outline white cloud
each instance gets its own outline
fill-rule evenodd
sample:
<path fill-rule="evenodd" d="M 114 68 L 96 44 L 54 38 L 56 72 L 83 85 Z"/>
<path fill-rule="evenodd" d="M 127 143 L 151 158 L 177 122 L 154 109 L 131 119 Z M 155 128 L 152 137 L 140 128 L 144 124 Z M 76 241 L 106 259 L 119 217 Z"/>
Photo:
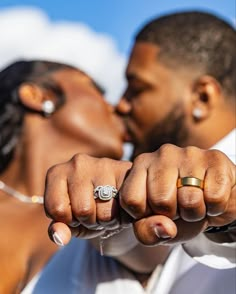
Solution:
<path fill-rule="evenodd" d="M 43 11 L 35 8 L 27 7 L 18 7 L 7 9 L 0 11 L 0 38 L 1 42 L 0 49 L 0 69 L 16 59 L 22 58 L 29 59 L 33 58 L 53 60 L 64 62 L 77 66 L 88 73 L 102 85 L 107 91 L 107 97 L 110 102 L 115 103 L 122 92 L 125 85 L 124 74 L 126 59 L 118 50 L 114 40 L 108 35 L 97 33 L 85 24 L 77 22 L 52 22 Z"/>

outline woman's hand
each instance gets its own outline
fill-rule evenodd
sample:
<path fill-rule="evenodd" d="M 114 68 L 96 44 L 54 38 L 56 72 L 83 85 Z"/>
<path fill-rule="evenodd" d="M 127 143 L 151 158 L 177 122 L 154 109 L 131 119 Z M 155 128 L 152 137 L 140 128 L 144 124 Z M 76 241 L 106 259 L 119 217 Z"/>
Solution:
<path fill-rule="evenodd" d="M 114 187 L 119 190 L 127 173 L 133 164 L 127 161 L 118 161 L 105 158 L 99 159 L 83 154 L 79 154 L 74 156 L 71 160 L 65 163 L 56 165 L 48 170 L 46 181 L 45 198 L 45 209 L 46 213 L 53 221 L 49 228 L 49 234 L 51 238 L 59 244 L 64 245 L 68 243 L 72 235 L 82 238 L 92 238 L 104 234 L 104 230 L 113 230 L 127 225 L 127 214 L 120 208 L 118 199 L 114 198 L 107 201 L 100 200 L 100 198 L 94 199 L 94 191 L 95 187 L 108 185 Z"/>

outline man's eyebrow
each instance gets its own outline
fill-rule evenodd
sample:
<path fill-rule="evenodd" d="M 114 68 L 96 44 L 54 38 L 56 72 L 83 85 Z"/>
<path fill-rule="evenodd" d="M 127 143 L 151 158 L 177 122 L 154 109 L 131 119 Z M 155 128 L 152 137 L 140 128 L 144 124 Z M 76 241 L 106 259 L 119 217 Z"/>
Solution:
<path fill-rule="evenodd" d="M 91 82 L 96 89 L 103 95 L 105 94 L 105 89 L 100 85 L 92 79 L 91 78 Z"/>
<path fill-rule="evenodd" d="M 126 79 L 129 80 L 136 79 L 137 78 L 135 74 L 131 73 L 126 73 Z"/>

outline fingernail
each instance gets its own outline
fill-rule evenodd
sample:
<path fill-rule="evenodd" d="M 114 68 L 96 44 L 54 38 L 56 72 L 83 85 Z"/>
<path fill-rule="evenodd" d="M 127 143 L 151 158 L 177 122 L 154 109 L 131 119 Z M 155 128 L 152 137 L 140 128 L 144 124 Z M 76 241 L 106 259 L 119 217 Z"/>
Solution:
<path fill-rule="evenodd" d="M 97 230 L 95 231 L 99 230 L 97 231 L 102 230 L 104 229 L 104 226 L 101 225 L 97 223 L 96 224 L 92 224 L 85 226 L 90 230 Z"/>
<path fill-rule="evenodd" d="M 60 236 L 59 236 L 57 232 L 54 232 L 52 235 L 54 242 L 59 246 L 64 246 L 64 244 Z"/>
<path fill-rule="evenodd" d="M 80 224 L 80 222 L 75 220 L 73 221 L 68 225 L 71 227 L 78 227 Z"/>
<path fill-rule="evenodd" d="M 154 231 L 158 238 L 165 239 L 170 238 L 170 236 L 165 232 L 167 231 L 163 228 L 162 224 L 155 224 L 153 227 Z"/>

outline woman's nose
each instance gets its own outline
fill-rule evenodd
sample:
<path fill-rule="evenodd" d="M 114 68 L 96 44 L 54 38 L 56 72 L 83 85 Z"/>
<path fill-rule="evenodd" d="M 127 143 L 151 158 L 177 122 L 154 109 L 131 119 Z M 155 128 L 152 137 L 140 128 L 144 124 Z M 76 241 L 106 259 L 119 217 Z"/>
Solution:
<path fill-rule="evenodd" d="M 115 106 L 109 103 L 107 104 L 109 112 L 114 113 L 115 111 Z"/>
<path fill-rule="evenodd" d="M 129 102 L 123 97 L 122 97 L 116 106 L 116 108 L 115 108 L 117 113 L 125 115 L 129 113 L 131 110 L 131 106 Z"/>

